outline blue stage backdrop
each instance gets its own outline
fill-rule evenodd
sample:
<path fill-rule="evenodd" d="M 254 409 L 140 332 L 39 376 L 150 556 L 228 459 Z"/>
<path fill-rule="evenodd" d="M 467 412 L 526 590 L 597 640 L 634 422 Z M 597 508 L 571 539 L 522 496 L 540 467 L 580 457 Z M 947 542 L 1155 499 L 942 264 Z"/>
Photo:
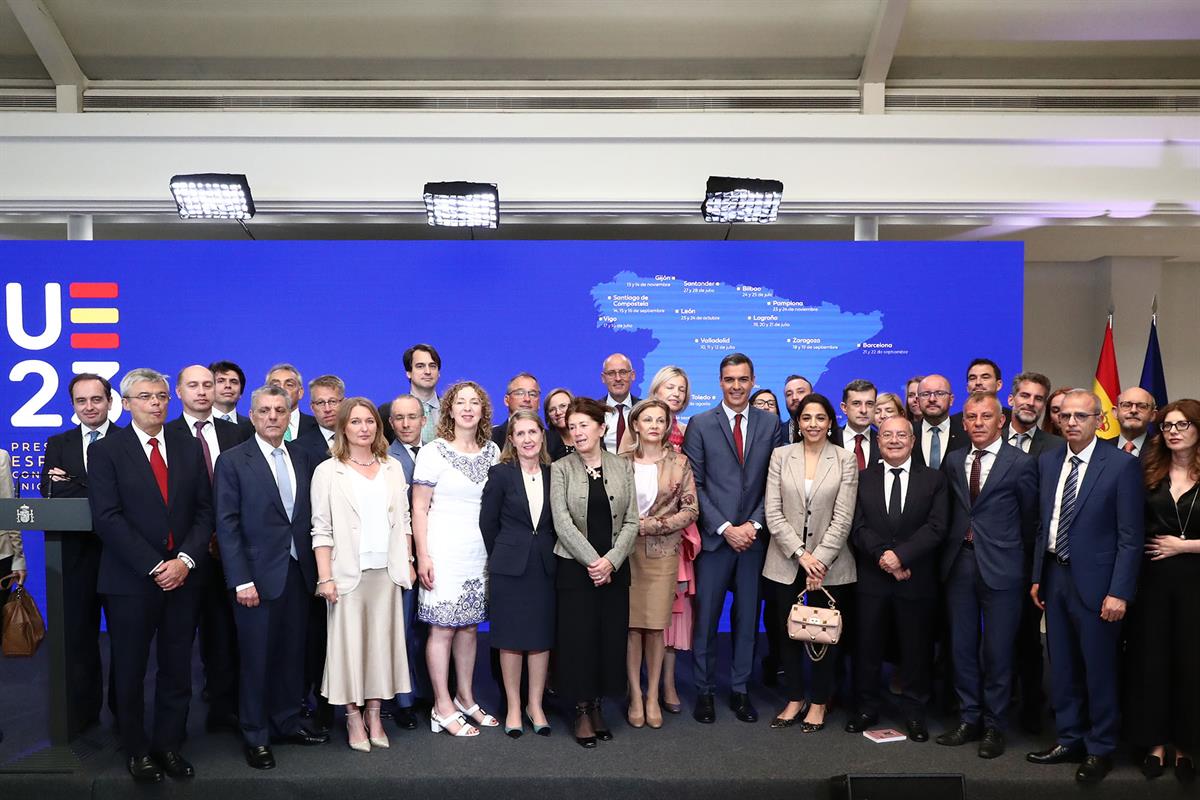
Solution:
<path fill-rule="evenodd" d="M 92 371 L 117 379 L 131 367 L 152 367 L 173 376 L 185 365 L 229 358 L 244 367 L 251 389 L 260 384 L 270 364 L 289 360 L 309 379 L 325 372 L 341 375 L 349 393 L 383 401 L 408 388 L 400 354 L 413 342 L 432 342 L 442 355 L 442 387 L 462 377 L 478 380 L 499 405 L 507 379 L 518 370 L 535 373 L 544 390 L 563 385 L 578 394 L 602 395 L 601 362 L 613 351 L 626 353 L 637 372 L 635 393 L 645 396 L 655 372 L 667 363 L 682 366 L 692 379 L 690 415 L 718 403 L 717 363 L 727 352 L 743 351 L 754 359 L 758 383 L 780 394 L 787 374 L 804 374 L 837 404 L 843 384 L 860 376 L 898 393 L 912 374 L 943 372 L 961 392 L 968 360 L 982 355 L 997 360 L 1007 378 L 1021 369 L 1023 251 L 1020 243 L 594 242 L 569 241 L 245 242 L 0 242 L 4 278 L 6 332 L 0 352 L 8 382 L 1 398 L 0 445 L 11 452 L 20 494 L 35 497 L 45 438 L 74 422 L 66 387 L 73 372 Z M 40 535 L 26 535 L 32 592 L 41 600 L 44 582 Z M 115 402 L 114 421 L 129 422 Z M 182 412 L 174 397 L 169 416 Z"/>

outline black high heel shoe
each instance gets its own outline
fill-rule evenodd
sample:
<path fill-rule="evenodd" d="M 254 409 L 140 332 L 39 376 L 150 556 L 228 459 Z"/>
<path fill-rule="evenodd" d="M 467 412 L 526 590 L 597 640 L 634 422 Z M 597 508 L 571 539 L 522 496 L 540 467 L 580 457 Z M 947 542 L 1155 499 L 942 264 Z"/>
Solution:
<path fill-rule="evenodd" d="M 598 697 L 590 707 L 590 716 L 597 739 L 601 741 L 611 741 L 613 736 L 605 721 L 602 716 L 601 699 Z"/>
<path fill-rule="evenodd" d="M 551 735 L 551 727 L 549 724 L 539 725 L 534 721 L 527 708 L 524 709 L 525 716 L 528 720 L 533 730 L 534 734 L 544 737 L 547 737 Z"/>
<path fill-rule="evenodd" d="M 597 738 L 594 734 L 589 736 L 580 736 L 579 732 L 584 719 L 591 726 L 591 703 L 582 703 L 576 705 L 576 714 L 573 728 L 577 744 L 586 749 L 591 749 L 597 747 Z"/>

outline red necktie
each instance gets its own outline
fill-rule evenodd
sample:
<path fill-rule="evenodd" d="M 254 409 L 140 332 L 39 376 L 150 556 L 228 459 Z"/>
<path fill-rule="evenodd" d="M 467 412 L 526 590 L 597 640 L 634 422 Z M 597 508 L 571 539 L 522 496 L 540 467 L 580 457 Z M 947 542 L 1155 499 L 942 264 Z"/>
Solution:
<path fill-rule="evenodd" d="M 1124 452 L 1132 454 L 1135 448 L 1135 444 L 1131 441 L 1127 441 L 1123 448 Z"/>
<path fill-rule="evenodd" d="M 864 470 L 866 465 L 863 447 L 864 434 L 855 434 L 855 449 L 854 449 L 859 471 Z"/>
<path fill-rule="evenodd" d="M 205 421 L 197 421 L 194 423 L 195 431 L 195 435 L 202 448 L 209 479 L 211 485 L 213 477 L 213 467 L 210 447 L 202 433 L 202 429 L 209 422 Z"/>
<path fill-rule="evenodd" d="M 148 441 L 151 447 L 150 462 L 151 468 L 163 499 L 164 505 L 168 503 L 168 471 L 166 463 L 159 449 L 159 444 L 156 438 L 151 437 Z M 167 550 L 174 550 L 173 534 L 168 530 Z"/>
<path fill-rule="evenodd" d="M 616 446 L 615 450 L 619 448 L 622 439 L 626 430 L 626 423 L 624 413 L 624 404 L 620 402 L 617 406 L 618 419 L 616 429 Z"/>
<path fill-rule="evenodd" d="M 735 452 L 740 464 L 744 464 L 744 449 L 743 438 L 741 428 L 741 423 L 743 415 L 740 413 L 736 413 L 734 419 L 734 423 L 732 432 Z"/>
<path fill-rule="evenodd" d="M 972 506 L 974 505 L 981 491 L 981 472 L 982 458 L 986 451 L 975 449 L 972 454 L 973 458 L 969 480 L 969 492 Z M 973 528 L 969 526 L 964 540 L 971 543 L 974 539 Z"/>

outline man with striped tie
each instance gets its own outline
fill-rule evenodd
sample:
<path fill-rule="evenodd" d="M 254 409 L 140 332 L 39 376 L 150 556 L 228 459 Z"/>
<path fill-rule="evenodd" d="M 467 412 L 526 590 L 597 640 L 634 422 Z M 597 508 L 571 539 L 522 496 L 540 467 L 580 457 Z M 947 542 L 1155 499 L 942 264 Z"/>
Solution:
<path fill-rule="evenodd" d="M 1040 456 L 1040 525 L 1034 556 L 1031 596 L 1046 612 L 1047 641 L 1053 670 L 1051 693 L 1058 741 L 1047 750 L 1027 754 L 1028 761 L 1038 764 L 1080 763 L 1075 776 L 1080 783 L 1096 783 L 1110 771 L 1119 731 L 1118 661 L 1121 623 L 1136 587 L 1144 538 L 1142 473 L 1137 458 L 1115 448 L 1097 447 L 1096 432 L 1101 414 L 1101 402 L 1093 392 L 1076 388 L 1063 396 L 1059 419 L 1067 444 Z"/>

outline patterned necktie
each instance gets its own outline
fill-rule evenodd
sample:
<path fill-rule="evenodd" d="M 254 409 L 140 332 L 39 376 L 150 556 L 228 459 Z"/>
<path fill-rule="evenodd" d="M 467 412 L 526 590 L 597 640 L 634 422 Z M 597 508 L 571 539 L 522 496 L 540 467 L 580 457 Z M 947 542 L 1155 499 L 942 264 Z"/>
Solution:
<path fill-rule="evenodd" d="M 1122 448 L 1126 453 L 1133 454 L 1135 449 L 1135 444 L 1131 441 L 1127 441 L 1123 448 Z"/>
<path fill-rule="evenodd" d="M 864 434 L 855 434 L 855 446 L 854 450 L 859 470 L 865 469 L 866 464 L 863 448 Z"/>
<path fill-rule="evenodd" d="M 930 453 L 929 466 L 934 469 L 939 469 L 942 457 L 940 436 L 941 430 L 937 427 L 931 427 L 930 431 L 931 435 Z"/>
<path fill-rule="evenodd" d="M 208 475 L 211 484 L 213 477 L 213 466 L 211 452 L 209 445 L 202 431 L 203 427 L 208 424 L 208 421 L 201 421 L 199 420 L 194 423 L 195 432 L 195 436 L 201 445 Z"/>
<path fill-rule="evenodd" d="M 150 437 L 148 442 L 151 447 L 150 460 L 151 469 L 165 505 L 168 501 L 168 469 L 164 458 L 159 448 L 158 438 Z M 174 549 L 174 541 L 172 532 L 168 531 L 167 547 L 169 551 Z"/>
<path fill-rule="evenodd" d="M 221 419 L 227 422 L 231 422 L 232 424 L 232 419 L 229 413 L 225 413 L 220 416 Z"/>
<path fill-rule="evenodd" d="M 740 412 L 734 415 L 734 422 L 732 432 L 735 452 L 740 464 L 744 464 L 744 445 L 741 427 L 741 423 L 743 416 Z"/>
<path fill-rule="evenodd" d="M 1063 488 L 1055 547 L 1055 551 L 1058 557 L 1064 560 L 1069 559 L 1070 551 L 1069 531 L 1076 512 L 1076 503 L 1079 469 L 1082 460 L 1077 455 L 1070 458 L 1071 468 Z"/>
<path fill-rule="evenodd" d="M 285 460 L 285 451 L 281 448 L 275 448 L 272 452 L 275 469 L 275 475 L 281 499 L 290 522 L 293 518 L 295 501 L 293 489 Z M 298 558 L 294 540 L 290 544 L 291 558 Z"/>
<path fill-rule="evenodd" d="M 972 506 L 974 505 L 981 491 L 981 469 L 983 457 L 987 451 L 975 449 L 972 453 L 973 460 L 969 480 L 969 493 Z M 973 542 L 974 538 L 973 526 L 969 525 L 965 538 L 966 542 Z"/>
<path fill-rule="evenodd" d="M 888 517 L 894 527 L 899 525 L 901 519 L 902 511 L 901 478 L 904 469 L 898 468 L 892 468 L 890 471 L 893 476 L 892 486 L 890 492 L 888 507 Z"/>
<path fill-rule="evenodd" d="M 618 403 L 617 408 L 618 418 L 616 428 L 616 444 L 614 451 L 620 447 L 620 443 L 624 435 L 626 429 L 626 425 L 624 407 L 624 403 Z"/>
<path fill-rule="evenodd" d="M 89 447 L 97 441 L 100 436 L 99 431 L 93 430 L 88 432 L 89 441 L 88 444 Z"/>

